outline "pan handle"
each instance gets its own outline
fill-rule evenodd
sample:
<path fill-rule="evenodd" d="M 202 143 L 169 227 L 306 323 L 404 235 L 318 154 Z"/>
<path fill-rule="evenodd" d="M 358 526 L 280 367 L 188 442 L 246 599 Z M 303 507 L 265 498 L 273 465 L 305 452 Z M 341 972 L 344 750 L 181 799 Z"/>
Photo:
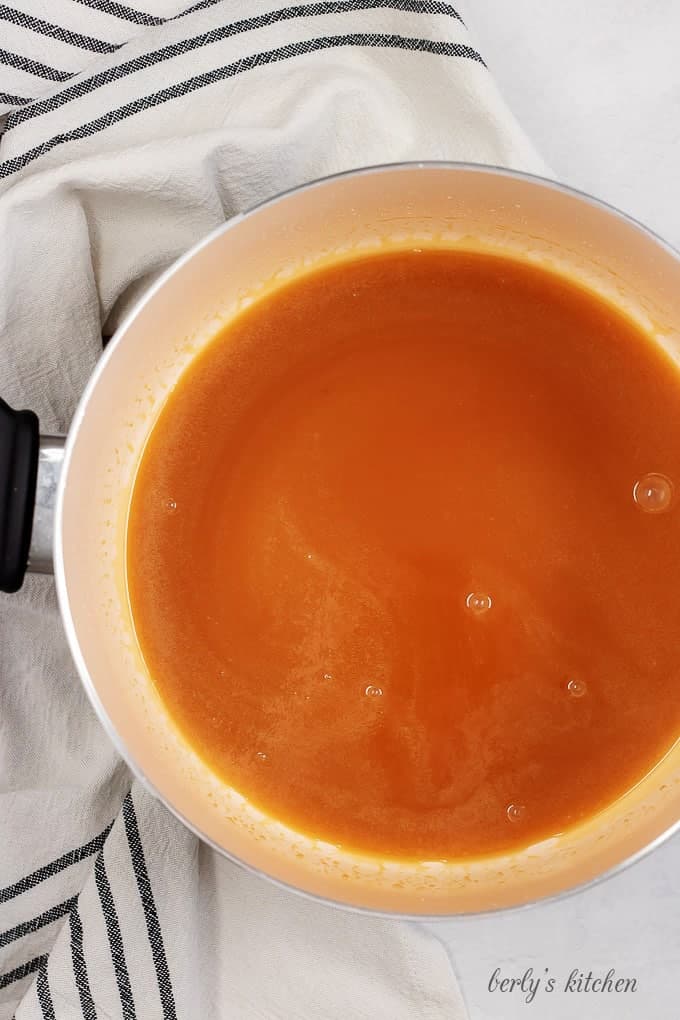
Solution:
<path fill-rule="evenodd" d="M 40 436 L 37 416 L 29 410 L 14 411 L 0 398 L 0 592 L 16 592 L 23 583 L 26 572 L 51 573 L 54 535 L 54 512 L 64 449 L 64 436 Z"/>

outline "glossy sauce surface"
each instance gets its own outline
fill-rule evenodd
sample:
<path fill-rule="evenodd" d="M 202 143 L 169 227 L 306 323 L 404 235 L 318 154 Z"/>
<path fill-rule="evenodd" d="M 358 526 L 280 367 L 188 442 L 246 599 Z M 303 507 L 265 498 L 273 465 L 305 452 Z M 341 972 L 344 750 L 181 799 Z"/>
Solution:
<path fill-rule="evenodd" d="M 186 737 L 217 772 L 267 813 L 309 835 L 368 852 L 426 859 L 464 857 L 528 845 L 596 812 L 636 783 L 672 745 L 680 728 L 678 685 L 680 636 L 680 375 L 671 360 L 616 310 L 567 280 L 520 262 L 474 253 L 426 250 L 369 256 L 302 276 L 248 308 L 190 364 L 163 408 L 141 461 L 130 510 L 127 557 L 129 593 L 140 646 L 158 690 Z"/>

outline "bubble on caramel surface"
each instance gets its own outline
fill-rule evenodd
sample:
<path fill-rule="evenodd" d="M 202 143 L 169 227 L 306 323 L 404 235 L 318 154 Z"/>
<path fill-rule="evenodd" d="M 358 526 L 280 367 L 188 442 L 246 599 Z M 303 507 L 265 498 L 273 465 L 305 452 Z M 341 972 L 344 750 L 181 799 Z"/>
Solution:
<path fill-rule="evenodd" d="M 633 490 L 633 498 L 637 506 L 646 513 L 657 514 L 669 510 L 673 499 L 673 482 L 666 476 L 659 473 L 649 473 L 636 481 Z"/>
<path fill-rule="evenodd" d="M 475 615 L 481 615 L 487 612 L 491 609 L 493 602 L 491 595 L 480 592 L 470 592 L 466 597 L 465 604 L 468 610 Z"/>

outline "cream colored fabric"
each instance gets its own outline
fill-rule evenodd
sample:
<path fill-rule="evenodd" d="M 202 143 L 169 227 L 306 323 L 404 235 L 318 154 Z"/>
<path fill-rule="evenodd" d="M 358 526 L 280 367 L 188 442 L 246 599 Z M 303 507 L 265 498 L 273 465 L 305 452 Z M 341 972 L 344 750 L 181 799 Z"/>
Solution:
<path fill-rule="evenodd" d="M 177 0 L 149 0 L 144 9 L 110 0 L 23 0 L 14 19 L 0 20 L 0 345 L 0 393 L 10 404 L 35 408 L 45 431 L 64 431 L 101 349 L 102 337 L 149 279 L 227 216 L 294 184 L 349 167 L 396 160 L 442 158 L 488 162 L 540 171 L 541 163 L 510 116 L 453 7 L 433 0 L 335 0 L 291 8 L 271 0 L 202 0 L 187 12 Z M 345 913 L 294 896 L 238 869 L 203 846 L 138 785 L 114 752 L 84 696 L 62 634 L 51 579 L 30 578 L 19 595 L 0 598 L 0 1018 L 71 1017 L 322 1020 L 460 1020 L 466 1013 L 444 948 L 419 926 Z"/>

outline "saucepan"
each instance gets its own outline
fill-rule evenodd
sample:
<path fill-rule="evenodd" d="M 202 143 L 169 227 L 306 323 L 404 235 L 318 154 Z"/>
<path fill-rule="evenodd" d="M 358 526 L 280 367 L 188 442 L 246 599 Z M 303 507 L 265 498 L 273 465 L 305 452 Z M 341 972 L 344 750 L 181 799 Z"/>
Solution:
<path fill-rule="evenodd" d="M 183 256 L 150 288 L 115 334 L 87 387 L 66 438 L 42 436 L 33 413 L 0 408 L 0 587 L 18 589 L 27 570 L 54 571 L 64 625 L 81 680 L 105 729 L 142 783 L 203 840 L 241 864 L 285 885 L 337 904 L 409 916 L 468 914 L 513 907 L 576 889 L 620 868 L 659 843 L 677 827 L 680 817 L 680 743 L 624 798 L 572 829 L 519 851 L 470 860 L 408 862 L 357 854 L 294 831 L 260 812 L 237 791 L 218 779 L 183 739 L 160 700 L 138 650 L 126 592 L 124 539 L 131 487 L 145 442 L 169 391 L 189 361 L 240 308 L 294 274 L 354 250 L 367 252 L 387 244 L 436 243 L 514 255 L 570 274 L 623 309 L 680 361 L 680 256 L 652 233 L 607 205 L 547 180 L 485 166 L 427 163 L 361 169 L 300 187 L 230 220 Z"/>

